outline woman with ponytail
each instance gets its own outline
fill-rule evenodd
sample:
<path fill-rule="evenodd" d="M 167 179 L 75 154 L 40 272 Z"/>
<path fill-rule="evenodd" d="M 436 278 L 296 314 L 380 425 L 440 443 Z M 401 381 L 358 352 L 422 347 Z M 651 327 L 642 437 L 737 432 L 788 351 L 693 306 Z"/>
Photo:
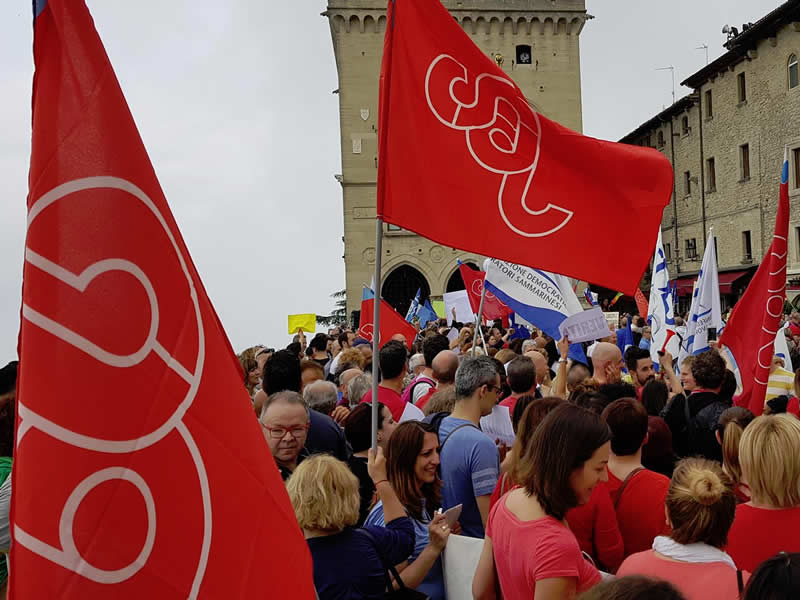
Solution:
<path fill-rule="evenodd" d="M 671 480 L 665 506 L 666 520 L 671 529 L 670 536 L 656 536 L 652 549 L 629 556 L 618 569 L 618 576 L 641 575 L 669 581 L 689 600 L 737 600 L 750 574 L 738 570 L 732 558 L 723 550 L 736 512 L 736 501 L 730 479 L 716 462 L 698 458 L 688 458 L 678 464 Z"/>
<path fill-rule="evenodd" d="M 751 411 L 743 407 L 732 407 L 725 410 L 720 417 L 716 430 L 716 438 L 722 447 L 723 461 L 723 469 L 730 478 L 734 487 L 734 492 L 738 502 L 748 502 L 751 496 L 747 487 L 742 481 L 741 467 L 739 461 L 739 443 L 744 430 L 755 417 Z"/>

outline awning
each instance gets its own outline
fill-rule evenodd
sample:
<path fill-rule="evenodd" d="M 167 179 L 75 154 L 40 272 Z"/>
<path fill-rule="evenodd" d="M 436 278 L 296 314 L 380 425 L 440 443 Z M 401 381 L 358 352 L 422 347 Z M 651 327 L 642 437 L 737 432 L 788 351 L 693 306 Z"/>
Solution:
<path fill-rule="evenodd" d="M 718 274 L 719 287 L 721 294 L 732 294 L 732 285 L 739 279 L 745 275 L 748 274 L 749 270 L 736 270 L 734 271 L 722 272 Z M 688 296 L 692 295 L 697 275 L 694 275 L 675 280 L 676 292 L 678 296 Z"/>

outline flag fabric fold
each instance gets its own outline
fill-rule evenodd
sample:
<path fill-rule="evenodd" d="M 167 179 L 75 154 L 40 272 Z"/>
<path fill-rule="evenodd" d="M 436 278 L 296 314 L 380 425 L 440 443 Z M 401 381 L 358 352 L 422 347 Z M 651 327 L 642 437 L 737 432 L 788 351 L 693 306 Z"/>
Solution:
<path fill-rule="evenodd" d="M 778 205 L 773 239 L 762 261 L 740 300 L 736 304 L 720 338 L 720 343 L 729 349 L 735 358 L 741 376 L 742 392 L 737 399 L 737 404 L 748 408 L 756 415 L 762 414 L 768 383 L 768 379 L 785 299 L 787 246 L 789 215 L 788 175 L 789 170 L 787 149 L 782 166 Z"/>
<path fill-rule="evenodd" d="M 377 216 L 442 244 L 633 293 L 647 265 L 665 205 L 670 201 L 673 178 L 669 161 L 654 149 L 603 141 L 578 134 L 536 112 L 511 78 L 472 41 L 441 3 L 435 0 L 422 0 L 411 2 L 389 2 L 379 93 L 379 137 Z M 638 231 L 626 240 L 626 249 L 611 260 L 606 252 L 569 252 L 560 250 L 582 248 L 602 230 L 629 229 Z M 446 219 L 429 218 L 431 205 L 448 214 Z"/>
<path fill-rule="evenodd" d="M 646 318 L 648 314 L 649 310 L 649 306 L 648 302 L 640 288 L 637 288 L 635 292 L 634 298 L 636 303 L 638 312 L 640 317 Z"/>
<path fill-rule="evenodd" d="M 655 365 L 659 364 L 659 351 L 667 350 L 674 357 L 678 355 L 680 347 L 679 340 L 675 334 L 674 307 L 674 298 L 668 272 L 667 263 L 663 249 L 661 232 L 659 228 L 653 264 L 647 320 L 651 330 L 651 357 Z"/>
<path fill-rule="evenodd" d="M 467 265 L 459 261 L 459 270 L 467 292 L 473 312 L 477 315 L 479 313 L 485 277 L 485 271 L 474 270 Z M 483 305 L 483 313 L 480 317 L 482 323 L 484 318 L 490 320 L 498 319 L 505 320 L 512 311 L 493 294 L 487 292 Z"/>
<path fill-rule="evenodd" d="M 27 234 L 24 254 L 16 440 L 13 479 L 10 593 L 12 597 L 92 600 L 96 598 L 315 598 L 311 558 L 279 473 L 242 383 L 240 368 L 176 224 L 87 7 L 82 0 L 37 0 L 34 4 L 34 73 Z"/>
<path fill-rule="evenodd" d="M 719 330 L 722 326 L 722 318 L 716 254 L 713 231 L 709 232 L 700 271 L 694 291 L 686 329 L 686 340 L 682 343 L 678 361 L 682 362 L 686 356 L 699 354 L 709 349 L 708 338 L 709 327 Z"/>
<path fill-rule="evenodd" d="M 418 288 L 415 296 L 412 300 L 407 311 L 405 318 L 407 322 L 411 322 L 417 315 L 418 308 L 420 307 L 420 302 L 421 288 Z"/>
<path fill-rule="evenodd" d="M 401 334 L 405 338 L 409 348 L 411 347 L 417 334 L 417 330 L 385 300 L 380 299 L 379 326 L 379 348 L 391 339 L 394 334 Z M 362 300 L 358 335 L 371 342 L 373 338 L 374 327 L 373 318 L 375 298 Z"/>

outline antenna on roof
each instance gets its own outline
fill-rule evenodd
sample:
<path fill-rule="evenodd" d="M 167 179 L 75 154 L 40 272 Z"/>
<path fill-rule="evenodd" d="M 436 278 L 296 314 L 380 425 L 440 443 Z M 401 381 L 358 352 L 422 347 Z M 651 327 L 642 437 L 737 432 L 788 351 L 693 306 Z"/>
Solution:
<path fill-rule="evenodd" d="M 672 81 L 672 103 L 674 104 L 676 100 L 675 81 L 674 66 L 671 65 L 666 67 L 660 68 L 656 68 L 657 71 L 667 70 L 671 71 Z"/>
<path fill-rule="evenodd" d="M 706 65 L 710 64 L 709 63 L 708 49 L 708 45 L 704 43 L 695 49 L 698 50 L 704 50 L 705 52 Z"/>

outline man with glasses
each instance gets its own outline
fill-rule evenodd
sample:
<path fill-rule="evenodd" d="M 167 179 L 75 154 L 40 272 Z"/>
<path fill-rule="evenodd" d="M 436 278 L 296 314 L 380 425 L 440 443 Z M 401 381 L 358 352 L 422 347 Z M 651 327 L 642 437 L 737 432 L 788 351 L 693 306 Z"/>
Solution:
<path fill-rule="evenodd" d="M 299 463 L 308 456 L 308 451 L 304 448 L 310 423 L 310 413 L 301 395 L 293 391 L 282 391 L 269 396 L 264 403 L 261 415 L 260 422 L 267 442 L 284 481 L 290 476 Z"/>
<path fill-rule="evenodd" d="M 499 477 L 500 465 L 499 453 L 494 441 L 480 430 L 480 418 L 490 414 L 497 401 L 501 389 L 499 375 L 492 359 L 485 356 L 465 358 L 456 371 L 455 380 L 456 402 L 452 414 L 442 420 L 439 428 L 441 477 L 442 481 L 442 505 L 445 510 L 461 504 L 462 511 L 459 519 L 464 535 L 482 539 L 485 534 L 485 527 L 489 512 L 490 498 Z"/>

